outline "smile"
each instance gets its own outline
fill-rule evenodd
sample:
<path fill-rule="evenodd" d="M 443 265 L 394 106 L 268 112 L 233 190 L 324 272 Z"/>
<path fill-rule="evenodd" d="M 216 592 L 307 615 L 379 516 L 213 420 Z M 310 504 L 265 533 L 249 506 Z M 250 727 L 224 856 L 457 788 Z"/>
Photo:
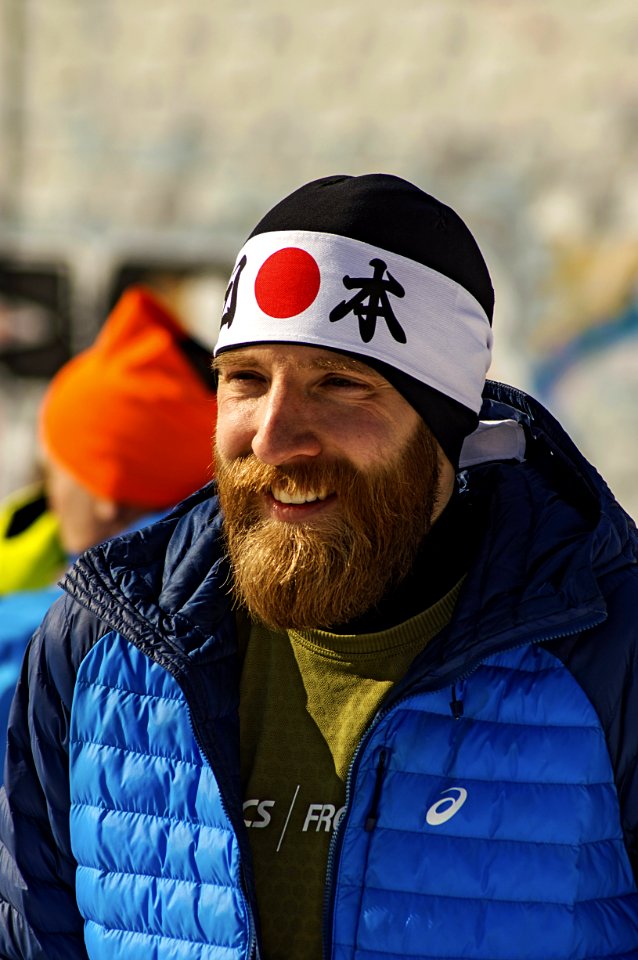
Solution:
<path fill-rule="evenodd" d="M 316 491 L 310 490 L 303 493 L 296 493 L 292 494 L 285 491 L 278 487 L 273 486 L 271 489 L 271 494 L 276 501 L 284 504 L 301 505 L 325 500 L 329 496 L 328 492 L 324 490 Z"/>

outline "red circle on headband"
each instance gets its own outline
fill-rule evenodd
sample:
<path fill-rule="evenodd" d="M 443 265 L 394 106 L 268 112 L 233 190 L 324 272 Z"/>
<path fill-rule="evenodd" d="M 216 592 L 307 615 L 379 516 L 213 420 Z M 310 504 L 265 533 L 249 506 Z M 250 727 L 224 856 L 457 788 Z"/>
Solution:
<path fill-rule="evenodd" d="M 307 251 L 293 247 L 287 247 L 274 253 L 266 259 L 258 271 L 255 283 L 255 295 L 259 308 L 269 316 L 277 318 L 289 318 L 306 310 L 314 301 L 318 293 L 320 285 L 320 272 L 316 261 Z"/>

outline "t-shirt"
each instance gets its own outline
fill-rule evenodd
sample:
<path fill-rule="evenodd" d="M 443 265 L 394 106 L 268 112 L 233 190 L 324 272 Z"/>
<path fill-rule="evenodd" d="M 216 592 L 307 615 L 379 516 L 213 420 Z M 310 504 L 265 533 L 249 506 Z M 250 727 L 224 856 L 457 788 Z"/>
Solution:
<path fill-rule="evenodd" d="M 461 579 L 437 603 L 412 618 L 382 632 L 351 635 L 312 630 L 277 632 L 257 623 L 251 626 L 242 672 L 240 706 L 242 779 L 245 821 L 249 829 L 265 960 L 320 960 L 322 953 L 322 918 L 329 842 L 342 814 L 348 770 L 357 744 L 392 686 L 403 677 L 416 655 L 450 620 L 461 585 Z"/>

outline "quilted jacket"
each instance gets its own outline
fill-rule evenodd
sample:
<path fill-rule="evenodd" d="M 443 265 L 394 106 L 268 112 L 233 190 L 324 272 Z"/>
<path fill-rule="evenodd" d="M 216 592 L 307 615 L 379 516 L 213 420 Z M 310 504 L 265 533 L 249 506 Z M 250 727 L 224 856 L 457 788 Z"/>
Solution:
<path fill-rule="evenodd" d="M 401 957 L 488 960 L 638 959 L 638 683 L 638 591 L 636 530 L 598 475 L 542 407 L 516 390 L 490 382 L 481 418 L 510 423 L 525 437 L 525 453 L 504 458 L 468 457 L 459 479 L 464 496 L 474 496 L 485 511 L 485 535 L 448 627 L 428 645 L 386 700 L 360 742 L 349 771 L 345 814 L 333 835 L 326 875 L 323 953 L 334 960 L 397 960 Z M 66 595 L 54 605 L 30 646 L 10 716 L 6 788 L 0 795 L 0 957 L 54 960 L 186 960 L 238 960 L 259 955 L 259 922 L 239 778 L 238 693 L 240 670 L 214 486 L 208 487 L 146 530 L 107 542 L 82 556 L 64 580 Z"/>

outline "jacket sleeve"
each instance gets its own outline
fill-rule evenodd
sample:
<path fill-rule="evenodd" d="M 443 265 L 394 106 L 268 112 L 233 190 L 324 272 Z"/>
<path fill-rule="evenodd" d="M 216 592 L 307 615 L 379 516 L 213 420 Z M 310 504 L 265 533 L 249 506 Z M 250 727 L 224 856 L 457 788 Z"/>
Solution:
<path fill-rule="evenodd" d="M 603 662 L 598 664 L 595 683 L 596 691 L 591 697 L 597 699 L 599 711 L 604 720 L 604 727 L 613 767 L 618 794 L 623 832 L 635 879 L 638 887 L 638 604 L 636 600 L 638 589 L 638 573 L 635 566 L 631 573 L 609 598 L 609 616 Z"/>
<path fill-rule="evenodd" d="M 633 873 L 638 887 L 638 621 L 636 597 L 638 593 L 638 572 L 634 563 L 629 569 L 606 577 L 602 585 L 607 607 L 607 617 L 600 626 L 582 635 L 578 634 L 548 645 L 574 675 L 598 714 L 605 737 L 616 784 L 622 830 Z"/>
<path fill-rule="evenodd" d="M 0 958 L 15 960 L 86 960 L 82 921 L 75 895 L 76 864 L 71 850 L 69 820 L 70 802 L 68 748 L 71 709 L 77 667 L 97 630 L 96 621 L 66 596 L 54 603 L 27 649 L 9 717 L 4 787 L 0 791 Z"/>
<path fill-rule="evenodd" d="M 41 590 L 24 591 L 0 597 L 0 772 L 4 766 L 4 754 L 9 712 L 25 651 L 32 635 L 41 622 L 48 609 L 61 593 L 59 587 L 49 587 Z"/>

